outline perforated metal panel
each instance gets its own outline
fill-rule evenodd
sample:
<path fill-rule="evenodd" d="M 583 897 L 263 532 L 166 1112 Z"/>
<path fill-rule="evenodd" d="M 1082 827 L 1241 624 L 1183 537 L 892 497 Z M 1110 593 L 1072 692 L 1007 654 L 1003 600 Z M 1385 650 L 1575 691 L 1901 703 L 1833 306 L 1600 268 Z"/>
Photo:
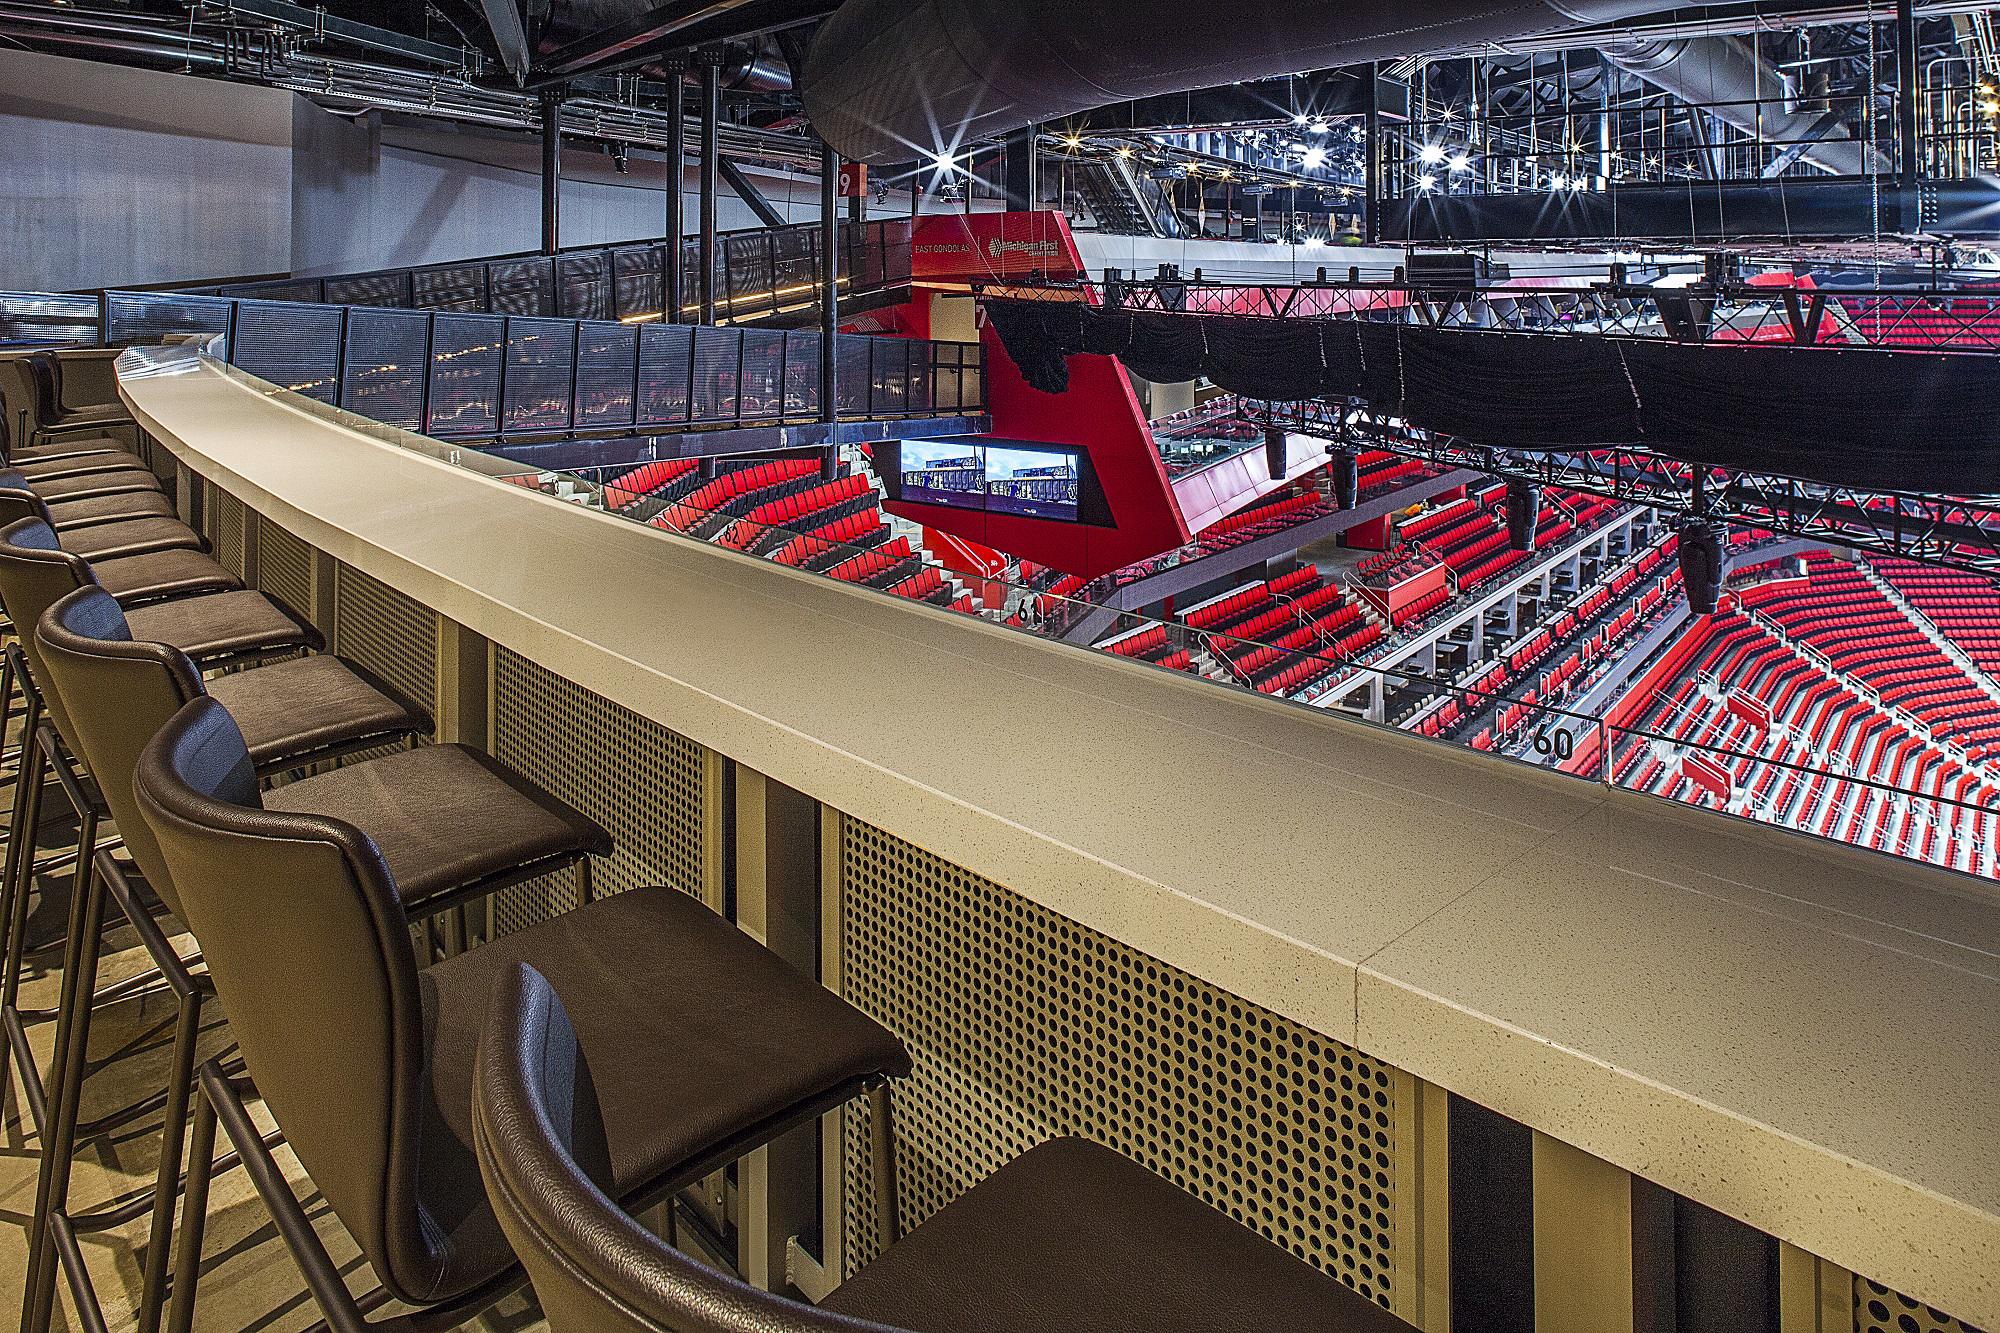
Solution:
<path fill-rule="evenodd" d="M 1077 1134 L 1114 1147 L 1386 1306 L 1393 1306 L 1394 1200 L 1407 1172 L 1398 1116 L 1409 1116 L 1407 1080 L 1386 1066 L 1172 968 L 857 820 L 841 820 L 842 984 L 848 998 L 901 1036 L 915 1057 L 915 1075 L 894 1089 L 901 1218 L 912 1227 L 1020 1152 L 1054 1135 Z M 865 1106 L 846 1111 L 845 1260 L 850 1273 L 876 1249 Z"/>
<path fill-rule="evenodd" d="M 707 757 L 700 745 L 507 650 L 495 648 L 492 679 L 490 745 L 491 753 L 603 825 L 614 837 L 615 855 L 595 863 L 593 883 L 599 894 L 658 884 L 708 898 L 711 793 Z M 503 934 L 576 906 L 575 879 L 565 872 L 504 891 L 494 900 L 494 922 Z"/>
<path fill-rule="evenodd" d="M 243 502 L 217 487 L 209 486 L 206 491 L 208 535 L 212 545 L 214 557 L 228 571 L 240 577 L 245 574 L 246 528 L 249 512 Z"/>
<path fill-rule="evenodd" d="M 1978 1329 L 1857 1275 L 1854 1280 L 1855 1333 L 1981 1333 Z"/>
<path fill-rule="evenodd" d="M 281 602 L 298 617 L 309 620 L 313 611 L 313 549 L 308 543 L 267 519 L 260 517 L 258 531 L 257 587 Z"/>
<path fill-rule="evenodd" d="M 438 615 L 415 600 L 346 565 L 336 565 L 331 642 L 335 652 L 355 660 L 434 715 L 438 707 L 437 694 Z"/>

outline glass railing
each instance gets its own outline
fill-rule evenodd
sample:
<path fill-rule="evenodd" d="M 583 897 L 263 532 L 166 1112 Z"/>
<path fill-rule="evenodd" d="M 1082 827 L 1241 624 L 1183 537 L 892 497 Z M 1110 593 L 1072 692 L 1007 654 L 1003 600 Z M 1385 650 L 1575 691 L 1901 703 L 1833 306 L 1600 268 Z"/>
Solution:
<path fill-rule="evenodd" d="M 607 510 L 675 536 L 723 546 L 742 554 L 1053 640 L 1088 616 L 1104 621 L 1091 649 L 1293 705 L 1335 713 L 1353 725 L 1388 727 L 1417 738 L 1479 749 L 1502 761 L 1528 764 L 1590 783 L 1636 791 L 1992 879 L 2000 842 L 2000 785 L 1952 763 L 1941 748 L 1914 737 L 1924 779 L 1903 785 L 1858 772 L 1779 728 L 1756 733 L 1716 723 L 1716 699 L 1703 711 L 1654 707 L 1651 726 L 1631 716 L 1631 701 L 1588 710 L 1574 706 L 1613 663 L 1684 682 L 1696 668 L 1658 645 L 1643 664 L 1628 661 L 1651 630 L 1684 611 L 1672 565 L 1651 542 L 1603 564 L 1593 580 L 1541 602 L 1540 624 L 1555 623 L 1639 563 L 1646 568 L 1617 594 L 1510 670 L 1501 654 L 1438 673 L 1372 664 L 1384 640 L 1352 653 L 1339 648 L 1357 621 L 1332 624 L 1326 642 L 1288 647 L 1059 595 L 1015 580 L 961 575 L 882 522 L 871 477 L 859 472 L 828 479 L 804 460 L 758 490 L 717 507 L 697 502 L 709 478 L 683 478 L 680 487 L 643 497 L 615 486 L 631 467 L 555 473 L 403 430 L 314 401 L 311 408 L 386 442 L 580 505 Z M 856 494 L 849 527 L 821 518 L 814 527 L 764 520 L 789 497 L 844 481 Z M 1578 642 L 1604 634 L 1602 654 L 1559 681 Z M 263 392 L 284 393 L 232 366 L 226 371 Z M 1450 723 L 1425 725 L 1456 707 Z"/>
<path fill-rule="evenodd" d="M 101 300 L 107 345 L 150 343 L 189 337 L 209 340 L 223 359 L 292 392 L 396 426 L 447 438 L 492 439 L 819 421 L 822 417 L 821 334 L 812 332 L 416 311 L 115 290 Z M 979 345 L 847 334 L 837 336 L 833 392 L 838 417 L 871 419 L 956 416 L 983 411 L 983 367 Z"/>

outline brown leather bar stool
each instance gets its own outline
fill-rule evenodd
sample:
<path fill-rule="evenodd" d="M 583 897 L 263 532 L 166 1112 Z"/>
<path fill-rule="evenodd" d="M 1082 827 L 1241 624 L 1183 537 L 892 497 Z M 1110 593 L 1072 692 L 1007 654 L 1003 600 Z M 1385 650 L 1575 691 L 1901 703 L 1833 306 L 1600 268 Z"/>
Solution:
<path fill-rule="evenodd" d="M 89 560 L 107 560 L 171 550 L 204 550 L 205 542 L 178 519 L 157 516 L 136 518 L 63 532 L 62 548 Z M 29 490 L 0 488 L 0 526 L 26 519 L 36 519 L 55 529 L 55 519 L 46 500 Z"/>
<path fill-rule="evenodd" d="M 30 445 L 59 442 L 65 437 L 103 437 L 107 430 L 135 427 L 135 422 L 122 402 L 69 404 L 64 399 L 63 370 L 59 357 L 54 352 L 40 352 L 25 357 L 29 379 L 35 393 Z"/>
<path fill-rule="evenodd" d="M 37 625 L 35 662 L 64 740 L 86 764 L 142 878 L 137 881 L 108 848 L 96 856 L 88 898 L 72 906 L 72 927 L 63 970 L 71 1005 L 58 1024 L 56 1069 L 46 1096 L 54 1110 L 43 1138 L 42 1178 L 32 1219 L 28 1327 L 45 1328 L 52 1305 L 55 1256 L 75 1253 L 77 1233 L 125 1224 L 130 1209 L 74 1218 L 68 1211 L 68 1194 L 92 1010 L 75 998 L 95 991 L 105 893 L 130 923 L 178 1001 L 175 1044 L 167 1081 L 163 1148 L 151 1201 L 152 1231 L 145 1258 L 139 1329 L 156 1330 L 164 1298 L 173 1209 L 178 1196 L 181 1152 L 206 980 L 193 974 L 147 909 L 142 887 L 151 887 L 172 913 L 180 908 L 147 826 L 133 805 L 131 776 L 138 754 L 148 740 L 184 703 L 207 694 L 225 704 L 244 734 L 253 765 L 264 775 L 297 769 L 361 749 L 402 742 L 431 727 L 423 712 L 389 694 L 351 664 L 329 655 L 302 657 L 251 668 L 205 682 L 192 659 L 168 645 L 134 641 L 118 603 L 100 588 L 86 586 L 63 596 Z M 102 1317 L 86 1272 L 74 1266 L 68 1274 L 78 1305 Z"/>
<path fill-rule="evenodd" d="M 33 483 L 16 470 L 0 470 L 0 489 L 35 494 L 48 509 L 54 527 L 60 532 L 133 518 L 174 517 L 173 503 L 156 487 L 136 486 L 125 488 L 114 479 L 128 475 L 149 477 L 152 475 L 112 473 L 52 482 Z M 100 481 L 108 482 L 101 491 L 80 487 L 62 491 L 72 483 Z"/>
<path fill-rule="evenodd" d="M 15 1009 L 24 952 L 30 880 L 35 872 L 45 779 L 53 774 L 80 822 L 94 820 L 97 803 L 71 772 L 59 733 L 44 716 L 53 702 L 41 686 L 41 670 L 32 630 L 49 607 L 69 593 L 94 582 L 90 564 L 56 545 L 57 535 L 40 521 L 22 521 L 0 529 L 0 608 L 25 635 L 5 650 L 6 673 L 25 698 L 22 752 L 17 766 L 14 806 L 4 858 L 0 858 L 0 927 L 5 929 L 4 963 L 0 963 L 0 1013 Z M 319 645 L 318 635 L 258 592 L 234 591 L 147 604 L 130 611 L 132 634 L 173 645 L 205 668 L 232 667 L 300 653 Z M 79 887 L 92 850 L 85 840 L 78 850 Z M 13 1066 L 0 1060 L 0 1088 L 4 1088 Z"/>
<path fill-rule="evenodd" d="M 163 492 L 163 486 L 158 477 L 148 469 L 128 467 L 64 476 L 32 476 L 25 468 L 10 467 L 0 474 L 0 487 L 31 490 L 49 503 L 69 502 L 115 495 Z"/>
<path fill-rule="evenodd" d="M 1072 1137 L 1044 1142 L 1003 1167 L 892 1245 L 816 1307 L 765 1292 L 702 1264 L 642 1229 L 606 1190 L 604 1127 L 612 1123 L 604 1086 L 618 1075 L 607 1058 L 632 1059 L 626 1050 L 599 1052 L 596 1032 L 565 1005 L 569 982 L 516 962 L 494 984 L 474 1078 L 473 1139 L 493 1209 L 530 1278 L 553 1333 L 1015 1333 L 1043 1329 L 1074 1333 L 1413 1333 L 1410 1324 L 1107 1147 Z"/>
<path fill-rule="evenodd" d="M 410 954 L 403 885 L 381 847 L 342 820 L 260 807 L 241 738 L 220 704 L 200 699 L 184 707 L 139 756 L 134 789 L 202 950 L 251 1080 L 317 1189 L 359 1245 L 383 1289 L 354 1298 L 247 1116 L 242 1087 L 214 1062 L 203 1064 L 169 1329 L 187 1333 L 193 1314 L 207 1178 L 219 1118 L 334 1330 L 449 1328 L 519 1285 L 522 1276 L 480 1184 L 470 1128 L 476 1042 L 493 987 L 511 964 L 527 960 L 562 984 L 596 1055 L 610 1191 L 628 1206 L 645 1206 L 862 1093 L 876 1096 L 886 1124 L 886 1078 L 908 1072 L 908 1055 L 892 1035 L 686 894 L 659 887 L 614 894 L 417 972 Z M 369 1322 L 363 1314 L 390 1297 L 420 1308 L 415 1313 Z M 273 910 L 272 885 L 282 885 L 282 910 Z"/>

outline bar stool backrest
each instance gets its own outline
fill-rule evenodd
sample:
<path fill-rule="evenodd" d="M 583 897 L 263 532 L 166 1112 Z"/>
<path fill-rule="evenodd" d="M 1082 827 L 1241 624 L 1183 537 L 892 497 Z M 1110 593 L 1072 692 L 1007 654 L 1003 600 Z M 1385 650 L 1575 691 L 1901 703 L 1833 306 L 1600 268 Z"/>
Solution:
<path fill-rule="evenodd" d="M 61 395 L 61 371 L 56 357 L 50 353 L 34 353 L 25 358 L 29 380 L 35 390 L 33 408 L 38 426 L 46 427 L 58 424 L 63 410 Z"/>
<path fill-rule="evenodd" d="M 757 1289 L 685 1255 L 645 1230 L 604 1193 L 606 1149 L 588 1066 L 557 994 L 540 972 L 517 962 L 496 981 L 481 1039 L 475 1081 L 474 1144 L 488 1196 L 509 1241 L 530 1277 L 552 1333 L 898 1333 L 885 1325 L 840 1315 Z"/>
<path fill-rule="evenodd" d="M 133 775 L 143 747 L 187 702 L 205 695 L 199 671 L 185 654 L 164 643 L 133 641 L 120 604 L 100 587 L 87 586 L 64 595 L 41 618 L 35 630 L 48 692 L 60 698 L 69 719 L 68 739 L 92 773 L 129 852 L 152 887 L 176 916 L 186 920 L 182 904 L 147 821 L 139 814 L 133 792 Z"/>
<path fill-rule="evenodd" d="M 75 744 L 68 711 L 48 682 L 48 674 L 34 629 L 49 608 L 75 589 L 96 584 L 86 561 L 60 549 L 56 534 L 46 522 L 34 517 L 14 518 L 8 503 L 15 493 L 0 489 L 0 550 L 0 602 L 16 629 L 32 677 L 65 740 Z"/>
<path fill-rule="evenodd" d="M 248 1071 L 298 1158 L 393 1295 L 424 1304 L 445 1265 L 426 1235 L 447 1228 L 422 1216 L 416 1201 L 416 1168 L 423 1103 L 423 1007 L 406 916 L 378 848 L 362 831 L 332 818 L 263 810 L 243 737 L 225 707 L 208 697 L 184 705 L 141 752 L 134 777 L 135 798 L 182 900 L 183 920 L 195 934 Z"/>

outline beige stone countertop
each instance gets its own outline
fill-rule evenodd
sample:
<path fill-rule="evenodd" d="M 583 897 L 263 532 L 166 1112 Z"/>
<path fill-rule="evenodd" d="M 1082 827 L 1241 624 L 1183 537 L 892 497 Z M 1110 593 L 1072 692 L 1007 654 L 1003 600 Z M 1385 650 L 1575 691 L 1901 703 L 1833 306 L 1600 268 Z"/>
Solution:
<path fill-rule="evenodd" d="M 558 501 L 397 447 L 174 349 L 142 349 L 121 361 L 122 390 L 136 417 L 184 464 L 307 541 L 497 642 L 708 746 L 1197 976 L 1971 1322 L 2000 1327 L 2000 890 L 1961 876 L 1439 745 L 766 563 Z M 975 700 L 946 726 L 917 700 Z"/>

